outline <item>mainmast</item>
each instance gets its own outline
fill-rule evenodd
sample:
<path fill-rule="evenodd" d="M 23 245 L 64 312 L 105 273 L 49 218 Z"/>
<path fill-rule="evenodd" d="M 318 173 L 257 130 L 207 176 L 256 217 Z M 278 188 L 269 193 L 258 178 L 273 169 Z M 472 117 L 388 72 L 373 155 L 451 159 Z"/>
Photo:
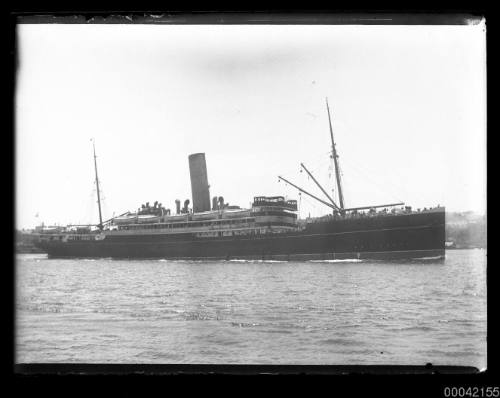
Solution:
<path fill-rule="evenodd" d="M 92 138 L 93 146 L 94 157 L 95 171 L 95 175 L 97 194 L 97 199 L 99 214 L 99 222 L 98 227 L 101 231 L 103 229 L 102 216 L 100 198 L 99 180 L 98 179 L 97 165 L 95 149 L 95 142 Z"/>
<path fill-rule="evenodd" d="M 338 193 L 340 208 L 344 210 L 344 200 L 342 191 L 342 187 L 338 160 L 338 156 L 336 150 L 333 134 L 332 126 L 329 107 L 327 97 L 326 99 L 326 103 L 328 115 L 330 132 L 331 133 L 332 149 L 332 156 L 334 161 L 335 167 L 335 172 L 337 185 Z"/>

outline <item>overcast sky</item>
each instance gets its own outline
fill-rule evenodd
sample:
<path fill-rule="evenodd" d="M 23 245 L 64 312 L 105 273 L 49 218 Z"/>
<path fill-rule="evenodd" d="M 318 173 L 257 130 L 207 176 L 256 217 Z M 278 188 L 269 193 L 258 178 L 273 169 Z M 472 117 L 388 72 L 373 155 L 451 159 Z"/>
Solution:
<path fill-rule="evenodd" d="M 416 208 L 443 205 L 450 211 L 486 212 L 486 99 L 485 24 L 461 26 L 365 26 L 55 25 L 20 25 L 16 105 L 16 227 L 27 228 L 39 224 L 98 222 L 91 138 L 95 138 L 105 219 L 157 200 L 173 210 L 175 199 L 191 199 L 188 160 L 189 153 L 205 152 L 211 196 L 222 196 L 230 203 L 247 208 L 255 195 L 279 195 L 300 199 L 296 190 L 277 180 L 279 174 L 322 198 L 322 192 L 299 170 L 302 161 L 331 193 L 334 183 L 329 153 L 331 149 L 325 98 L 329 99 L 342 172 L 345 200 L 347 207 L 403 201 Z M 301 216 L 326 214 L 330 209 L 303 195 L 300 201 Z"/>

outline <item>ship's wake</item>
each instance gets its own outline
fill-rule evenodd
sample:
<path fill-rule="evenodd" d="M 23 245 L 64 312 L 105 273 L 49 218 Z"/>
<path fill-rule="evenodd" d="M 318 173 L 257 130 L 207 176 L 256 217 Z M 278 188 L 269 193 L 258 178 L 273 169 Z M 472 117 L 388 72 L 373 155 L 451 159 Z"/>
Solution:
<path fill-rule="evenodd" d="M 418 261 L 422 260 L 426 261 L 424 260 L 443 260 L 446 258 L 443 256 L 432 256 L 430 257 L 420 257 L 412 258 L 412 260 Z"/>
<path fill-rule="evenodd" d="M 231 259 L 226 261 L 228 261 L 228 262 L 247 263 L 286 263 L 289 261 L 283 260 L 271 260 L 253 259 L 255 260 L 249 259 Z"/>
<path fill-rule="evenodd" d="M 363 260 L 355 258 L 351 259 L 335 259 L 315 260 L 310 260 L 307 262 L 320 263 L 358 263 L 363 262 Z"/>

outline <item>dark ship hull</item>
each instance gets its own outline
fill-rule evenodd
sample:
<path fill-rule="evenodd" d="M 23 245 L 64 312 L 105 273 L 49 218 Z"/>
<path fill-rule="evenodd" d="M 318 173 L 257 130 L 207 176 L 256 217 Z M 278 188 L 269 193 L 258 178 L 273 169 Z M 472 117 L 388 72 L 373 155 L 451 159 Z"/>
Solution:
<path fill-rule="evenodd" d="M 445 210 L 441 207 L 439 211 L 417 212 L 406 214 L 388 214 L 372 216 L 341 218 L 318 221 L 307 224 L 305 228 L 299 231 L 231 236 L 199 237 L 190 233 L 141 233 L 121 234 L 105 233 L 103 239 L 80 240 L 64 242 L 58 239 L 41 240 L 35 243 L 51 257 L 159 258 L 174 259 L 222 259 L 305 260 L 316 259 L 320 260 L 335 259 L 388 259 L 434 257 L 445 257 Z"/>

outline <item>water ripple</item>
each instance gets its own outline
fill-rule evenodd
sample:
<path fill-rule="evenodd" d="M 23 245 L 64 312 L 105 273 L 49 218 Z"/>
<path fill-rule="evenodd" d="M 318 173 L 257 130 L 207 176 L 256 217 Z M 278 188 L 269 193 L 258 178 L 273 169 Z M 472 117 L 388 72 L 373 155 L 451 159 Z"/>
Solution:
<path fill-rule="evenodd" d="M 454 251 L 447 252 L 445 261 L 421 260 L 383 262 L 353 259 L 298 262 L 275 262 L 258 260 L 200 261 L 163 259 L 146 261 L 99 259 L 89 261 L 49 259 L 38 255 L 18 256 L 16 266 L 16 359 L 21 362 L 88 362 L 117 363 L 124 362 L 159 363 L 376 363 L 425 364 L 431 357 L 433 363 L 486 367 L 486 257 L 484 251 Z"/>

